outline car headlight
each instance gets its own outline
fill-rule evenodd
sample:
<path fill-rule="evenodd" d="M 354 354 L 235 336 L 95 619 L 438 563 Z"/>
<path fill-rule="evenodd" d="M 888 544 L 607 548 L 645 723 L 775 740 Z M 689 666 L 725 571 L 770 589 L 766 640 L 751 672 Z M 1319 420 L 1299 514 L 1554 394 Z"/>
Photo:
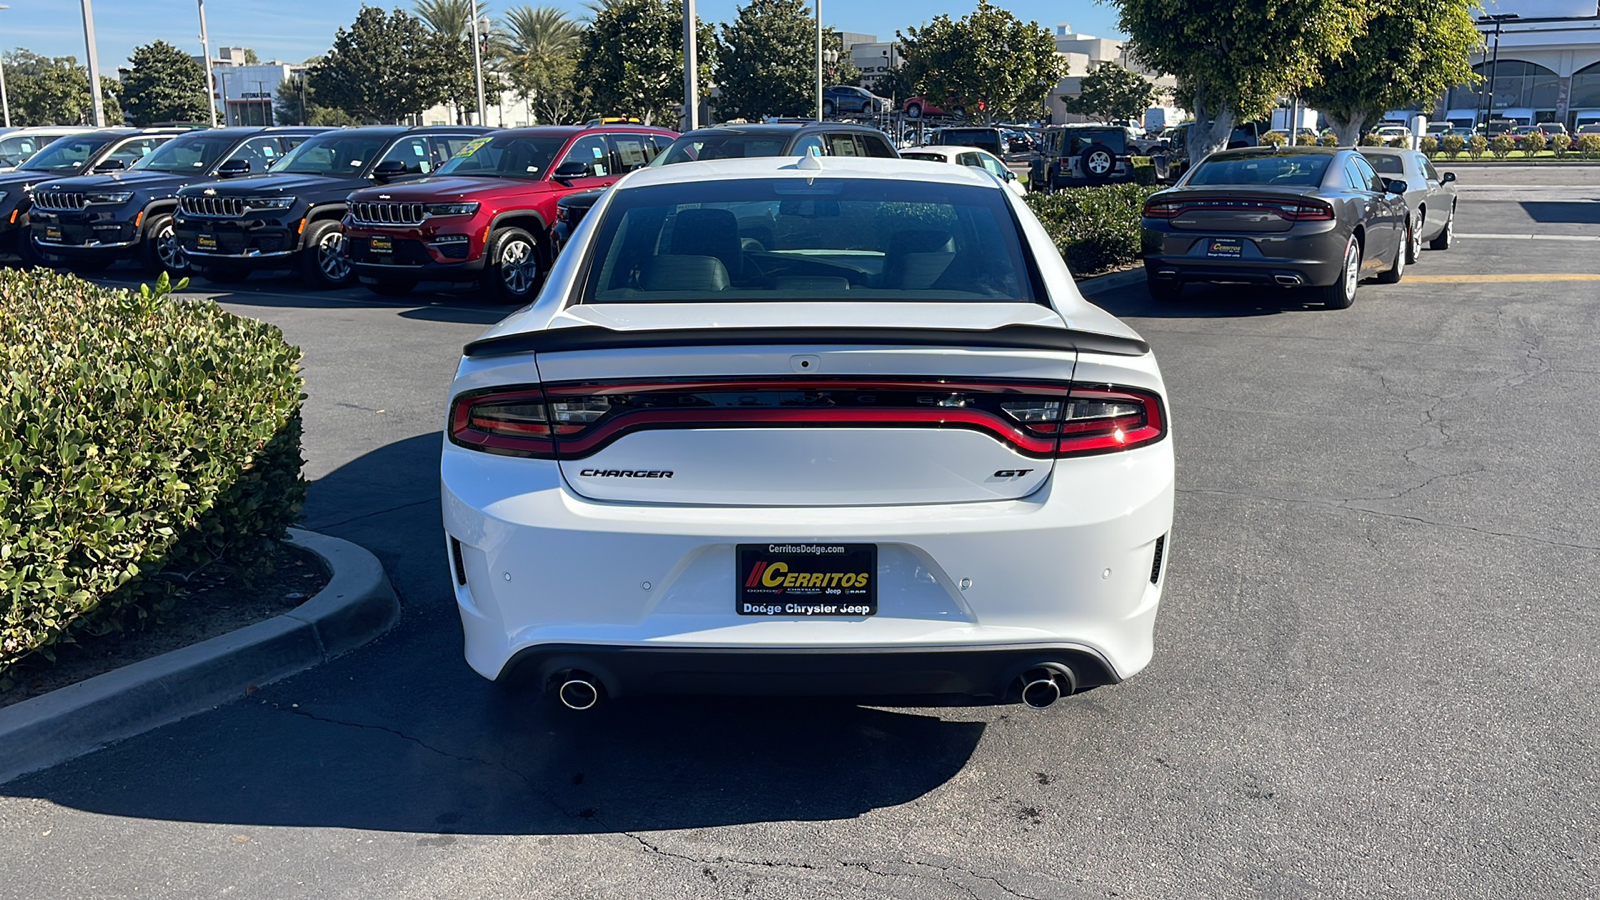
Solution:
<path fill-rule="evenodd" d="M 133 196 L 133 191 L 121 191 L 119 192 L 96 192 L 87 194 L 87 203 L 91 205 L 111 204 L 116 205 L 127 203 Z"/>
<path fill-rule="evenodd" d="M 463 202 L 461 203 L 438 203 L 426 205 L 426 210 L 429 215 L 436 216 L 462 216 L 475 214 L 481 206 L 476 202 Z"/>
<path fill-rule="evenodd" d="M 243 199 L 243 203 L 246 208 L 252 210 L 285 210 L 291 208 L 295 202 L 295 196 L 274 196 L 272 197 L 252 197 Z"/>

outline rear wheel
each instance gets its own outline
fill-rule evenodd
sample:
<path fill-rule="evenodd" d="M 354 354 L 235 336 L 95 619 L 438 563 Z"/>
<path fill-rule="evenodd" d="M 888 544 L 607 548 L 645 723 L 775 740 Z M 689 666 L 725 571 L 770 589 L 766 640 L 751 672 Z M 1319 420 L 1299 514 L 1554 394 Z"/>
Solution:
<path fill-rule="evenodd" d="M 402 296 L 408 294 L 416 288 L 417 282 L 412 280 L 390 279 L 379 279 L 372 281 L 364 281 L 362 285 L 372 292 L 381 296 Z"/>
<path fill-rule="evenodd" d="M 1452 206 L 1445 224 L 1441 232 L 1430 241 L 1429 248 L 1435 250 L 1448 250 L 1453 244 L 1453 230 L 1454 206 Z"/>
<path fill-rule="evenodd" d="M 1415 231 L 1411 222 L 1408 218 L 1402 238 L 1402 243 L 1397 248 L 1393 266 L 1378 276 L 1378 282 L 1388 284 L 1398 283 L 1403 277 L 1406 264 Z"/>
<path fill-rule="evenodd" d="M 1422 236 L 1425 230 L 1426 218 L 1426 210 L 1419 210 L 1418 218 L 1410 232 L 1407 244 L 1407 264 L 1416 264 L 1420 257 L 1423 245 Z"/>
<path fill-rule="evenodd" d="M 833 101 L 825 99 L 822 105 L 822 110 L 824 117 L 830 117 L 834 115 L 835 111 L 835 105 Z"/>
<path fill-rule="evenodd" d="M 345 241 L 340 223 L 335 220 L 327 219 L 313 223 L 307 228 L 304 248 L 301 254 L 301 271 L 306 281 L 314 287 L 322 289 L 332 289 L 346 286 L 352 281 L 353 271 L 345 249 Z"/>
<path fill-rule="evenodd" d="M 923 107 L 920 103 L 912 102 L 907 105 L 905 111 L 906 116 L 911 119 L 920 119 L 923 115 Z"/>
<path fill-rule="evenodd" d="M 189 261 L 177 241 L 171 216 L 163 214 L 152 217 L 146 224 L 140 248 L 140 262 L 146 273 L 153 276 L 165 271 L 177 276 L 185 273 L 189 267 Z"/>
<path fill-rule="evenodd" d="M 1180 299 L 1183 291 L 1183 283 L 1177 279 L 1159 279 L 1154 274 L 1147 271 L 1147 285 L 1149 293 L 1154 300 L 1161 302 L 1172 302 Z"/>
<path fill-rule="evenodd" d="M 1361 247 L 1353 235 L 1348 241 L 1339 276 L 1332 285 L 1312 289 L 1314 299 L 1322 302 L 1330 308 L 1342 309 L 1349 308 L 1353 303 L 1359 279 L 1361 256 Z"/>
<path fill-rule="evenodd" d="M 486 292 L 505 302 L 527 302 L 535 295 L 543 280 L 543 250 L 534 236 L 521 228 L 507 227 L 494 230 L 487 243 L 483 285 Z"/>

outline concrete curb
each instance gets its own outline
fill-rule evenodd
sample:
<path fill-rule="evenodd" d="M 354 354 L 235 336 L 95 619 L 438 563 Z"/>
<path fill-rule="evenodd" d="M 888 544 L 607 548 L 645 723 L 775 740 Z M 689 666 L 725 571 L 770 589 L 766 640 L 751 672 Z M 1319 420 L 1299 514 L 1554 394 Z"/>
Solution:
<path fill-rule="evenodd" d="M 1132 269 L 1084 279 L 1077 280 L 1077 286 L 1081 294 L 1085 296 L 1122 288 L 1145 281 L 1145 276 L 1142 262 Z"/>
<path fill-rule="evenodd" d="M 144 660 L 0 710 L 0 783 L 69 759 L 244 696 L 248 687 L 267 684 L 313 667 L 364 644 L 388 630 L 399 619 L 399 600 L 379 561 L 370 552 L 350 542 L 300 529 L 290 529 L 290 543 L 323 557 L 333 575 L 325 588 L 293 611 L 188 647 Z"/>

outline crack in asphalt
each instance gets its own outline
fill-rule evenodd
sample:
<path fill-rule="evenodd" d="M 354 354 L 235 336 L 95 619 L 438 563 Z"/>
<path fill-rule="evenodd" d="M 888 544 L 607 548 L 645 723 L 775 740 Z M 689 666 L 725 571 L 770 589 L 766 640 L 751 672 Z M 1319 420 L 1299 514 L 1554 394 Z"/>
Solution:
<path fill-rule="evenodd" d="M 699 857 L 667 850 L 634 832 L 620 832 L 625 836 L 633 840 L 648 853 L 701 866 L 741 866 L 766 869 L 793 869 L 818 872 L 833 869 L 858 869 L 879 877 L 888 878 L 902 877 L 925 878 L 929 876 L 913 872 L 893 872 L 874 868 L 874 863 L 857 861 L 837 860 L 825 866 L 802 861 L 790 862 L 766 859 L 744 859 L 722 856 L 711 858 Z M 942 866 L 932 863 L 901 859 L 893 862 L 911 869 L 933 869 L 945 876 L 940 880 L 963 891 L 976 900 L 980 895 L 969 886 L 952 877 L 952 873 L 989 882 L 1010 896 L 1028 900 L 1044 900 L 1018 891 L 993 876 L 954 866 Z"/>
<path fill-rule="evenodd" d="M 307 521 L 303 527 L 313 530 L 338 527 L 365 519 L 383 515 L 426 504 L 436 502 L 437 498 L 431 497 L 425 499 L 404 503 L 391 507 L 360 514 L 336 521 Z"/>

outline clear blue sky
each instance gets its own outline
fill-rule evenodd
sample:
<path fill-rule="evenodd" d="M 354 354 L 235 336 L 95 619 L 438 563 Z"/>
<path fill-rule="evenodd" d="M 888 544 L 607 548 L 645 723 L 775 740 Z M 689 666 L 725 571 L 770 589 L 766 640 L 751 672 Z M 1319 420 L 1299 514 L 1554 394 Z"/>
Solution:
<path fill-rule="evenodd" d="M 300 61 L 326 51 L 336 29 L 353 21 L 361 5 L 360 0 L 209 0 L 206 10 L 212 47 L 240 46 L 254 49 L 263 60 Z M 197 0 L 95 0 L 93 8 L 102 74 L 113 75 L 135 46 L 162 39 L 199 54 Z M 26 48 L 42 55 L 86 57 L 79 0 L 0 0 L 11 8 L 0 12 L 0 49 Z M 957 18 L 974 10 L 977 0 L 823 0 L 823 20 L 833 28 L 891 38 L 897 29 L 915 26 L 942 12 Z M 1070 22 L 1076 31 L 1103 37 L 1116 37 L 1116 9 L 1091 0 L 1048 2 L 1044 0 L 999 0 L 998 4 L 1024 21 L 1035 20 L 1052 30 L 1058 22 Z M 700 19 L 718 24 L 732 20 L 739 0 L 695 0 Z M 587 13 L 582 0 L 543 0 L 581 17 Z M 484 4 L 491 15 L 522 3 L 496 0 Z M 368 4 L 411 9 L 410 0 Z"/>

